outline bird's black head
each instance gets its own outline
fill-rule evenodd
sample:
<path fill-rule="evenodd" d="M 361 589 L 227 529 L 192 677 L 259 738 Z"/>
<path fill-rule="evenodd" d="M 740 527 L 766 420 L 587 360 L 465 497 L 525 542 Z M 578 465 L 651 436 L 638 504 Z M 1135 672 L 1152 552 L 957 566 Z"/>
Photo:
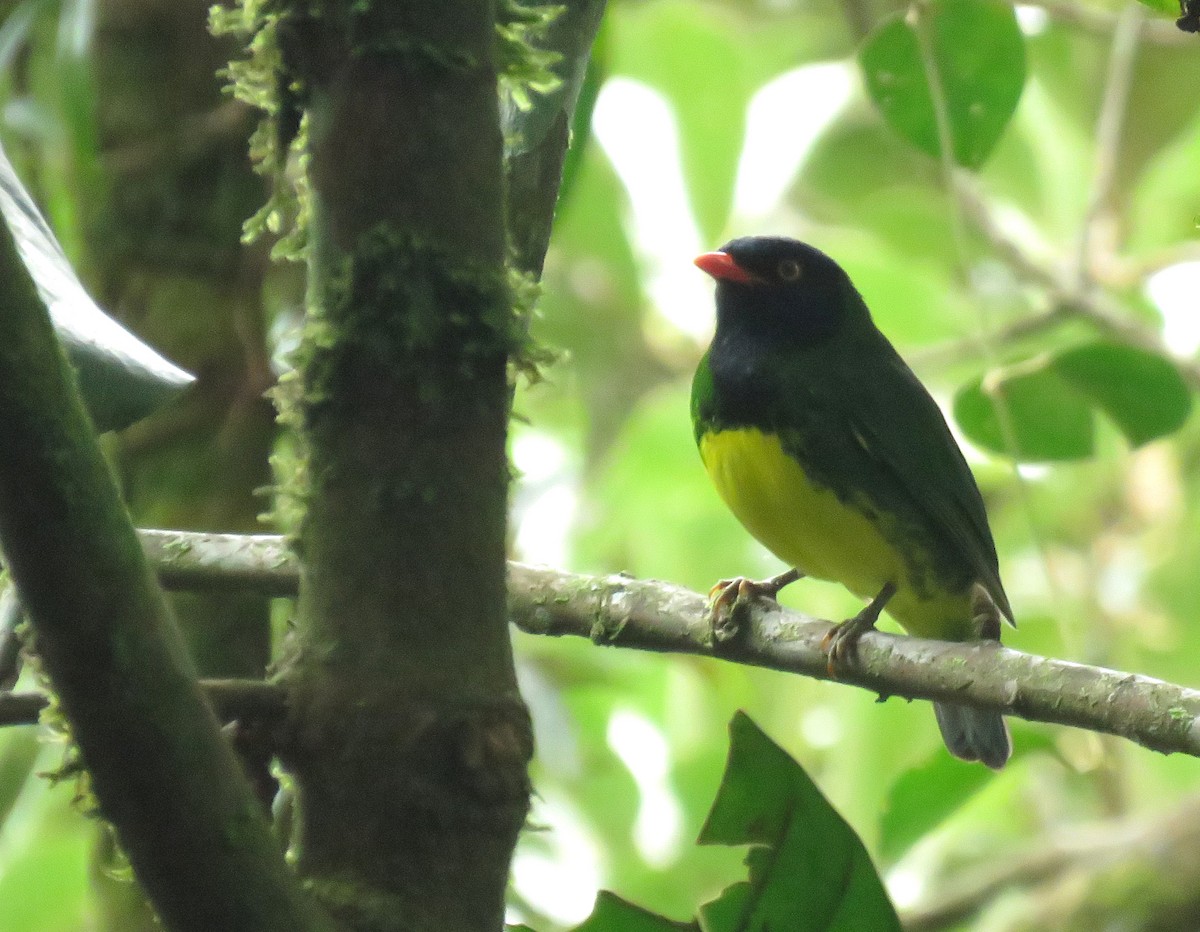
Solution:
<path fill-rule="evenodd" d="M 784 237 L 755 236 L 733 239 L 718 250 L 698 257 L 694 263 L 717 281 L 716 298 L 719 330 L 729 326 L 793 345 L 816 346 L 849 328 L 870 323 L 869 312 L 844 271 L 834 260 L 810 245 Z"/>

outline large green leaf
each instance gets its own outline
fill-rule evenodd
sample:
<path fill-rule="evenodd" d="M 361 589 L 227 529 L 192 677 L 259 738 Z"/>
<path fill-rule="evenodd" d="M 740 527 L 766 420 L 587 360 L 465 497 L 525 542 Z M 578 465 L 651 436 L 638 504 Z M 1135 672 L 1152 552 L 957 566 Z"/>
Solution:
<path fill-rule="evenodd" d="M 797 763 L 763 733 L 745 713 L 738 712 L 730 724 L 730 750 L 721 787 L 698 840 L 701 845 L 753 846 L 747 858 L 750 879 L 730 885 L 717 899 L 701 907 L 698 924 L 673 921 L 602 891 L 592 914 L 575 932 L 700 932 L 833 932 L 869 929 L 873 932 L 899 932 L 899 921 L 862 842 Z"/>
<path fill-rule="evenodd" d="M 1192 405 L 1189 389 L 1173 365 L 1157 354 L 1115 343 L 1096 341 L 1001 370 L 998 375 L 971 383 L 959 392 L 954 403 L 955 417 L 969 438 L 982 447 L 1026 461 L 1068 460 L 1088 457 L 1093 450 L 1095 412 L 1103 412 L 1135 447 L 1175 431 L 1185 422 Z"/>
<path fill-rule="evenodd" d="M 1068 382 L 1087 397 L 1113 421 L 1133 446 L 1139 446 L 1172 432 L 1181 427 L 1191 410 L 1191 394 L 1177 369 L 1167 360 L 1156 354 L 1113 343 L 1098 342 L 1065 351 L 1056 358 L 1055 367 Z"/>
<path fill-rule="evenodd" d="M 998 142 L 1019 101 L 1025 80 L 1025 47 L 1012 6 L 999 0 L 937 0 L 920 8 L 919 18 L 897 16 L 886 21 L 869 36 L 859 55 L 869 93 L 889 125 L 917 147 L 936 157 L 941 150 L 931 78 L 939 81 L 956 162 L 972 169 L 982 166 Z"/>
<path fill-rule="evenodd" d="M 98 430 L 118 429 L 139 420 L 177 394 L 194 378 L 174 365 L 101 311 L 82 287 L 56 238 L 17 176 L 6 155 L 0 149 L 0 211 L 10 230 L 21 256 L 51 316 L 56 331 L 78 376 L 81 392 Z"/>
<path fill-rule="evenodd" d="M 701 924 L 705 930 L 752 932 L 771 930 L 874 930 L 884 932 L 901 927 L 863 843 L 829 803 L 801 767 L 763 733 L 744 713 L 738 713 L 730 724 L 731 746 L 722 786 L 699 839 L 701 844 L 754 845 L 747 859 L 750 880 L 734 885 L 702 909 Z"/>

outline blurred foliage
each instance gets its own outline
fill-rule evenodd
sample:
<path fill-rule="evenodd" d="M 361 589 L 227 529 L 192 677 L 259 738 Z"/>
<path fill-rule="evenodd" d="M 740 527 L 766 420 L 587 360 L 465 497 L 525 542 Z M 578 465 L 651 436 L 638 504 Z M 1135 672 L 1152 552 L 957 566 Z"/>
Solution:
<path fill-rule="evenodd" d="M 949 410 L 953 401 L 986 499 L 1020 626 L 1005 641 L 1021 649 L 1110 665 L 1197 685 L 1189 627 L 1197 591 L 1197 428 L 1189 417 L 1198 269 L 1197 225 L 1200 100 L 1179 90 L 1200 75 L 1196 49 L 1147 19 L 1133 57 L 1118 148 L 1098 152 L 1096 124 L 1111 90 L 1110 51 L 1122 6 L 1009 7 L 990 3 L 933 4 L 950 19 L 943 73 L 959 163 L 978 169 L 966 181 L 1005 238 L 999 244 L 948 191 L 933 125 L 914 135 L 876 96 L 866 51 L 889 21 L 887 4 L 652 2 L 610 6 L 604 74 L 649 88 L 669 106 L 668 134 L 631 111 L 625 140 L 597 131 L 581 153 L 556 221 L 538 335 L 568 352 L 543 383 L 518 393 L 513 457 L 524 474 L 515 502 L 515 555 L 584 571 L 626 571 L 706 589 L 723 575 L 775 573 L 780 567 L 740 529 L 707 486 L 685 418 L 688 383 L 711 326 L 711 299 L 690 281 L 686 249 L 708 249 L 737 234 L 775 232 L 807 239 L 834 255 L 852 275 L 879 323 Z M 571 743 L 540 737 L 541 832 L 523 843 L 559 860 L 517 865 L 522 917 L 541 930 L 585 915 L 589 899 L 564 880 L 582 876 L 655 913 L 684 918 L 738 876 L 736 865 L 692 844 L 719 783 L 718 758 L 722 723 L 741 707 L 796 756 L 866 843 L 901 910 L 935 900 L 959 879 L 1017 862 L 1049 836 L 1171 806 L 1191 790 L 1194 761 L 1160 758 L 1112 739 L 1014 722 L 1015 759 L 1001 775 L 955 761 L 940 748 L 929 709 L 830 686 L 689 658 L 645 658 L 520 638 L 521 655 L 549 681 L 529 696 L 537 721 L 555 715 Z M 1150 342 L 1168 339 L 1169 355 L 1129 343 L 1064 305 L 1060 281 L 1113 295 L 1126 321 Z M 646 206 L 636 172 L 674 132 L 686 202 L 682 216 L 669 199 Z M 989 898 L 950 925 L 997 929 L 1037 900 L 1032 881 Z M 806 580 L 785 593 L 786 602 L 822 617 L 843 618 L 859 607 L 836 587 Z M 805 81 L 833 65 L 850 85 L 845 103 L 789 153 L 794 127 L 814 119 L 814 99 L 840 91 Z M 772 161 L 794 166 L 768 204 L 745 192 L 770 180 L 739 173 Z M 1011 458 L 1042 460 L 1055 445 L 1073 461 L 1014 470 Z M 1035 385 L 1022 406 L 1020 379 L 1052 373 L 1055 391 Z M 658 732 L 635 757 L 624 745 L 648 723 Z M 648 843 L 647 810 L 658 813 L 657 844 Z M 970 123 L 980 106 L 998 115 L 981 127 Z M 657 211 L 660 224 L 648 236 L 642 216 Z M 795 94 L 771 96 L 772 85 L 790 82 Z M 1081 250 L 1085 222 L 1098 249 Z M 1010 243 L 1042 276 L 1004 251 Z M 983 411 L 961 412 L 969 394 Z"/>
<path fill-rule="evenodd" d="M 954 416 L 972 441 L 992 451 L 1030 461 L 1074 459 L 1093 455 L 1096 411 L 1107 415 L 1134 448 L 1178 430 L 1191 412 L 1191 392 L 1176 368 L 1162 356 L 1122 345 L 1099 341 L 1075 346 L 1061 352 L 1035 357 L 1005 369 L 994 369 L 986 379 L 967 384 L 954 400 Z"/>
<path fill-rule="evenodd" d="M 739 234 L 774 232 L 811 240 L 846 266 L 885 331 L 959 423 L 986 500 L 1019 629 L 1004 632 L 1010 646 L 1200 686 L 1196 607 L 1200 592 L 1200 431 L 1188 413 L 1197 364 L 1200 189 L 1200 41 L 1131 2 L 1072 0 L 1011 8 L 989 0 L 936 0 L 923 8 L 946 32 L 888 39 L 911 21 L 900 3 L 845 0 L 612 0 L 582 98 L 593 129 L 577 125 L 549 255 L 536 336 L 564 353 L 541 383 L 518 390 L 514 431 L 513 557 L 584 571 L 625 571 L 706 590 L 719 577 L 780 569 L 722 507 L 698 463 L 687 417 L 688 382 L 711 328 L 712 302 L 689 256 Z M 1112 838 L 1122 824 L 1171 811 L 1196 790 L 1196 761 L 1156 756 L 1115 739 L 1013 721 L 1015 759 L 999 775 L 948 758 L 927 705 L 698 658 L 652 656 L 518 635 L 521 686 L 535 718 L 535 813 L 515 859 L 511 918 L 543 932 L 584 922 L 599 887 L 616 892 L 604 908 L 683 918 L 745 875 L 744 849 L 694 844 L 720 786 L 730 718 L 742 708 L 799 763 L 865 845 L 903 918 L 983 875 L 1007 878 L 941 928 L 1069 928 L 1042 887 L 1044 875 L 1004 874 L 1058 837 Z M 4 73 L 4 139 L 72 259 L 79 260 L 79 200 L 98 180 L 87 45 L 66 41 L 86 27 L 89 2 L 1 2 L 0 64 L 30 64 Z M 54 747 L 36 767 L 29 730 L 0 732 L 0 932 L 86 928 L 88 839 L 62 792 L 31 775 L 54 761 Z M 806 580 L 785 592 L 787 603 L 821 617 L 844 618 L 859 607 L 838 587 Z M 940 74 L 959 177 L 948 185 L 929 74 Z M 1120 314 L 1116 331 L 1086 312 L 1096 294 Z M 1117 32 L 1132 30 L 1133 55 L 1111 68 Z M 881 97 L 878 58 L 903 81 Z M 982 203 L 990 223 L 982 226 L 969 198 Z M 1146 6 L 1179 15 L 1169 0 Z"/>

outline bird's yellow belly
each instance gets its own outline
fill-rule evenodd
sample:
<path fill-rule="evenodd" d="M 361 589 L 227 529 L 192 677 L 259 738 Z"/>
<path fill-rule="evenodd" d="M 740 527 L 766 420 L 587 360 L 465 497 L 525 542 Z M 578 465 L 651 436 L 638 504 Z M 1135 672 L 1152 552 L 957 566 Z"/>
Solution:
<path fill-rule="evenodd" d="M 852 499 L 846 502 L 830 490 L 814 484 L 796 461 L 784 452 L 777 437 L 751 428 L 708 433 L 700 439 L 701 458 L 722 499 L 748 531 L 781 560 L 811 576 L 837 582 L 867 601 L 875 596 L 889 580 L 899 588 L 886 610 L 909 631 L 922 636 L 956 639 L 968 636 L 969 600 L 965 593 L 931 592 L 920 593 L 911 586 L 903 555 L 880 528 L 886 517 L 869 515 Z"/>

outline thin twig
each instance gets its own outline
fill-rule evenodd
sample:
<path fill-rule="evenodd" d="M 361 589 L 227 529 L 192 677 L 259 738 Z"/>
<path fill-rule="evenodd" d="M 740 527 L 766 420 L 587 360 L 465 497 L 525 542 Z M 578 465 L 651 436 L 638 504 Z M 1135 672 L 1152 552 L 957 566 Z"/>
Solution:
<path fill-rule="evenodd" d="M 1056 305 L 1047 309 L 1018 318 L 994 330 L 988 337 L 988 343 L 994 351 L 1056 328 L 1071 315 L 1063 305 Z M 974 335 L 963 338 L 946 341 L 905 355 L 908 362 L 918 371 L 926 367 L 935 368 L 978 356 L 981 348 L 981 338 Z"/>
<path fill-rule="evenodd" d="M 961 178 L 954 191 L 966 217 L 987 240 L 994 254 L 1007 264 L 1016 274 L 1030 283 L 1045 289 L 1065 320 L 1074 319 L 1084 320 L 1102 332 L 1132 345 L 1160 355 L 1169 360 L 1193 387 L 1200 388 L 1200 364 L 1193 360 L 1169 352 L 1158 332 L 1130 317 L 1125 308 L 1107 293 L 1098 289 L 1081 289 L 1065 275 L 1034 257 L 1001 227 L 991 207 L 976 187 Z"/>
<path fill-rule="evenodd" d="M 1088 291 L 1094 280 L 1093 272 L 1099 256 L 1113 254 L 1113 198 L 1128 102 L 1142 29 L 1146 17 L 1144 8 L 1139 2 L 1127 5 L 1118 18 L 1113 35 L 1105 84 L 1095 131 L 1095 157 L 1092 187 L 1084 220 L 1081 226 L 1075 257 L 1074 282 L 1080 291 Z"/>
<path fill-rule="evenodd" d="M 167 590 L 241 592 L 250 592 L 266 596 L 295 596 L 298 583 L 298 562 L 285 539 L 277 535 L 220 534 L 161 530 L 139 530 L 139 537 L 147 557 L 157 569 L 160 582 Z"/>
<path fill-rule="evenodd" d="M 969 285 L 972 280 L 972 262 L 967 233 L 969 215 L 965 192 L 967 181 L 957 163 L 947 89 L 944 83 L 930 22 L 931 13 L 928 9 L 917 7 L 913 25 L 927 82 L 936 125 L 943 181 L 948 197 L 948 210 L 961 278 Z M 1047 581 L 1052 589 L 1058 589 L 1058 584 L 1049 559 L 1045 540 L 1025 477 L 1019 472 L 1015 457 L 1011 464 L 1011 477 L 1032 541 L 1037 552 Z M 1000 362 L 993 339 L 994 326 L 987 301 L 975 301 L 978 348 L 989 371 L 994 371 Z M 1002 441 L 1006 450 L 1015 451 L 1019 448 L 1016 428 L 1008 400 L 1002 391 L 996 391 L 992 398 Z"/>
<path fill-rule="evenodd" d="M 225 722 L 241 719 L 250 719 L 270 725 L 282 722 L 287 712 L 287 694 L 283 687 L 259 680 L 237 679 L 207 679 L 199 682 L 219 720 Z M 48 696 L 39 692 L 30 691 L 21 693 L 0 692 L 0 727 L 38 723 L 40 712 L 49 704 Z"/>

